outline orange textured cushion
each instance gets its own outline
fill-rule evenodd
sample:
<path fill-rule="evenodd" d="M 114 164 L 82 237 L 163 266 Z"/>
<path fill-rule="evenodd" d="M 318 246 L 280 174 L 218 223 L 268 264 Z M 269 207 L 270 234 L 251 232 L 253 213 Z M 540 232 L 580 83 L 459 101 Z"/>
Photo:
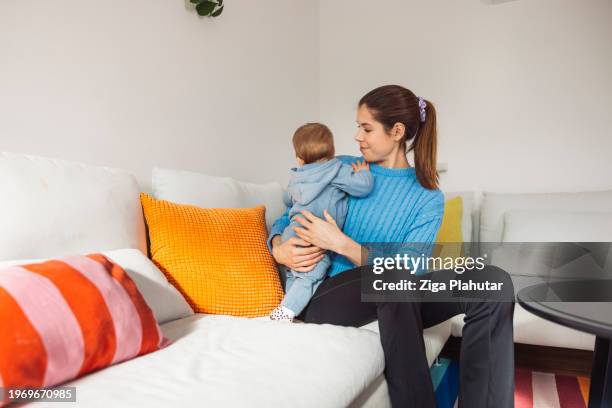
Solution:
<path fill-rule="evenodd" d="M 275 263 L 266 246 L 265 207 L 238 209 L 207 209 L 158 200 L 142 192 L 141 199 L 149 231 L 151 259 L 165 274 L 169 280 L 183 295 L 196 312 L 251 317 L 266 315 L 282 301 L 283 292 Z"/>

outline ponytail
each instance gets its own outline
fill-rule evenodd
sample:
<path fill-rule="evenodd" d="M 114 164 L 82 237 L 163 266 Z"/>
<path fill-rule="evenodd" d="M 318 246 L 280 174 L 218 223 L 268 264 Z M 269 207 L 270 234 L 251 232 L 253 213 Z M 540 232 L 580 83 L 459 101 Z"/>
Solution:
<path fill-rule="evenodd" d="M 421 122 L 413 141 L 408 150 L 414 152 L 414 156 L 416 175 L 418 180 L 422 186 L 428 189 L 434 189 L 438 188 L 439 177 L 436 168 L 437 142 L 436 115 L 435 108 L 431 102 L 424 100 L 426 104 L 425 111 L 425 121 Z"/>

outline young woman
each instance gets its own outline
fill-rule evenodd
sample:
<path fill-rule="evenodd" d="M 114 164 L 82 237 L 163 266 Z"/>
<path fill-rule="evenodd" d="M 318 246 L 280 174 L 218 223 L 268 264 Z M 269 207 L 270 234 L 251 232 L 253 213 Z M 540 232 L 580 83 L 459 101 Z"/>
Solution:
<path fill-rule="evenodd" d="M 396 407 L 435 407 L 435 398 L 423 341 L 423 329 L 440 323 L 458 314 L 466 313 L 461 350 L 460 406 L 473 408 L 482 407 L 513 407 L 514 383 L 513 330 L 512 322 L 514 303 L 458 300 L 453 302 L 389 302 L 373 303 L 361 302 L 361 284 L 362 242 L 431 243 L 435 241 L 444 211 L 444 198 L 438 187 L 436 168 L 436 119 L 433 105 L 402 86 L 389 85 L 372 90 L 359 100 L 357 115 L 358 131 L 355 137 L 364 159 L 369 162 L 375 185 L 371 194 L 364 198 L 351 198 L 343 232 L 326 212 L 324 220 L 306 211 L 300 221 L 304 228 L 295 228 L 298 235 L 282 243 L 279 235 L 288 224 L 287 216 L 279 217 L 269 234 L 272 253 L 277 262 L 296 271 L 309 271 L 323 256 L 325 250 L 332 252 L 332 264 L 325 279 L 300 317 L 308 323 L 326 323 L 358 327 L 378 319 L 382 347 L 385 355 L 385 373 L 392 405 Z M 511 280 L 505 271 L 488 265 L 481 273 L 487 273 L 488 278 L 512 288 Z M 430 273 L 432 280 L 447 281 L 452 278 L 454 271 L 437 271 Z M 414 167 L 410 166 L 406 156 L 409 151 L 414 151 Z"/>

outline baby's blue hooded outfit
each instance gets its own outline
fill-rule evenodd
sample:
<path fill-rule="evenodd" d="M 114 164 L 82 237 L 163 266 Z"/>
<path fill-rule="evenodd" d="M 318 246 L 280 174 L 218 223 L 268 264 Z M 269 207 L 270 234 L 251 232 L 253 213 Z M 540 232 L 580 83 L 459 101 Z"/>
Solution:
<path fill-rule="evenodd" d="M 328 161 L 311 163 L 291 170 L 290 180 L 284 197 L 285 203 L 289 208 L 290 225 L 281 233 L 283 242 L 296 235 L 293 228 L 302 226 L 294 218 L 303 210 L 308 210 L 318 217 L 324 218 L 323 213 L 326 209 L 342 230 L 347 213 L 348 195 L 359 197 L 366 197 L 374 188 L 373 177 L 369 170 L 354 172 L 351 166 L 343 163 L 339 159 L 335 158 Z M 294 312 L 296 316 L 306 307 L 315 291 L 323 280 L 331 263 L 329 255 L 325 254 L 324 258 L 309 272 L 304 273 L 291 271 L 287 271 L 285 289 L 286 294 L 281 305 Z"/>

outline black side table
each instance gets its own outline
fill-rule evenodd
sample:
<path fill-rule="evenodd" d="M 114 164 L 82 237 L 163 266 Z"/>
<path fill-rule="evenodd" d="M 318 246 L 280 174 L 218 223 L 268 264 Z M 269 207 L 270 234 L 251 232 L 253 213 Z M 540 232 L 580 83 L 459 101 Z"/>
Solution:
<path fill-rule="evenodd" d="M 612 303 L 607 303 L 612 301 L 612 280 L 574 280 L 570 281 L 543 283 L 525 288 L 518 292 L 517 297 L 519 304 L 527 310 L 536 315 L 550 321 L 575 329 L 596 335 L 596 339 L 589 395 L 589 408 L 612 407 Z"/>

